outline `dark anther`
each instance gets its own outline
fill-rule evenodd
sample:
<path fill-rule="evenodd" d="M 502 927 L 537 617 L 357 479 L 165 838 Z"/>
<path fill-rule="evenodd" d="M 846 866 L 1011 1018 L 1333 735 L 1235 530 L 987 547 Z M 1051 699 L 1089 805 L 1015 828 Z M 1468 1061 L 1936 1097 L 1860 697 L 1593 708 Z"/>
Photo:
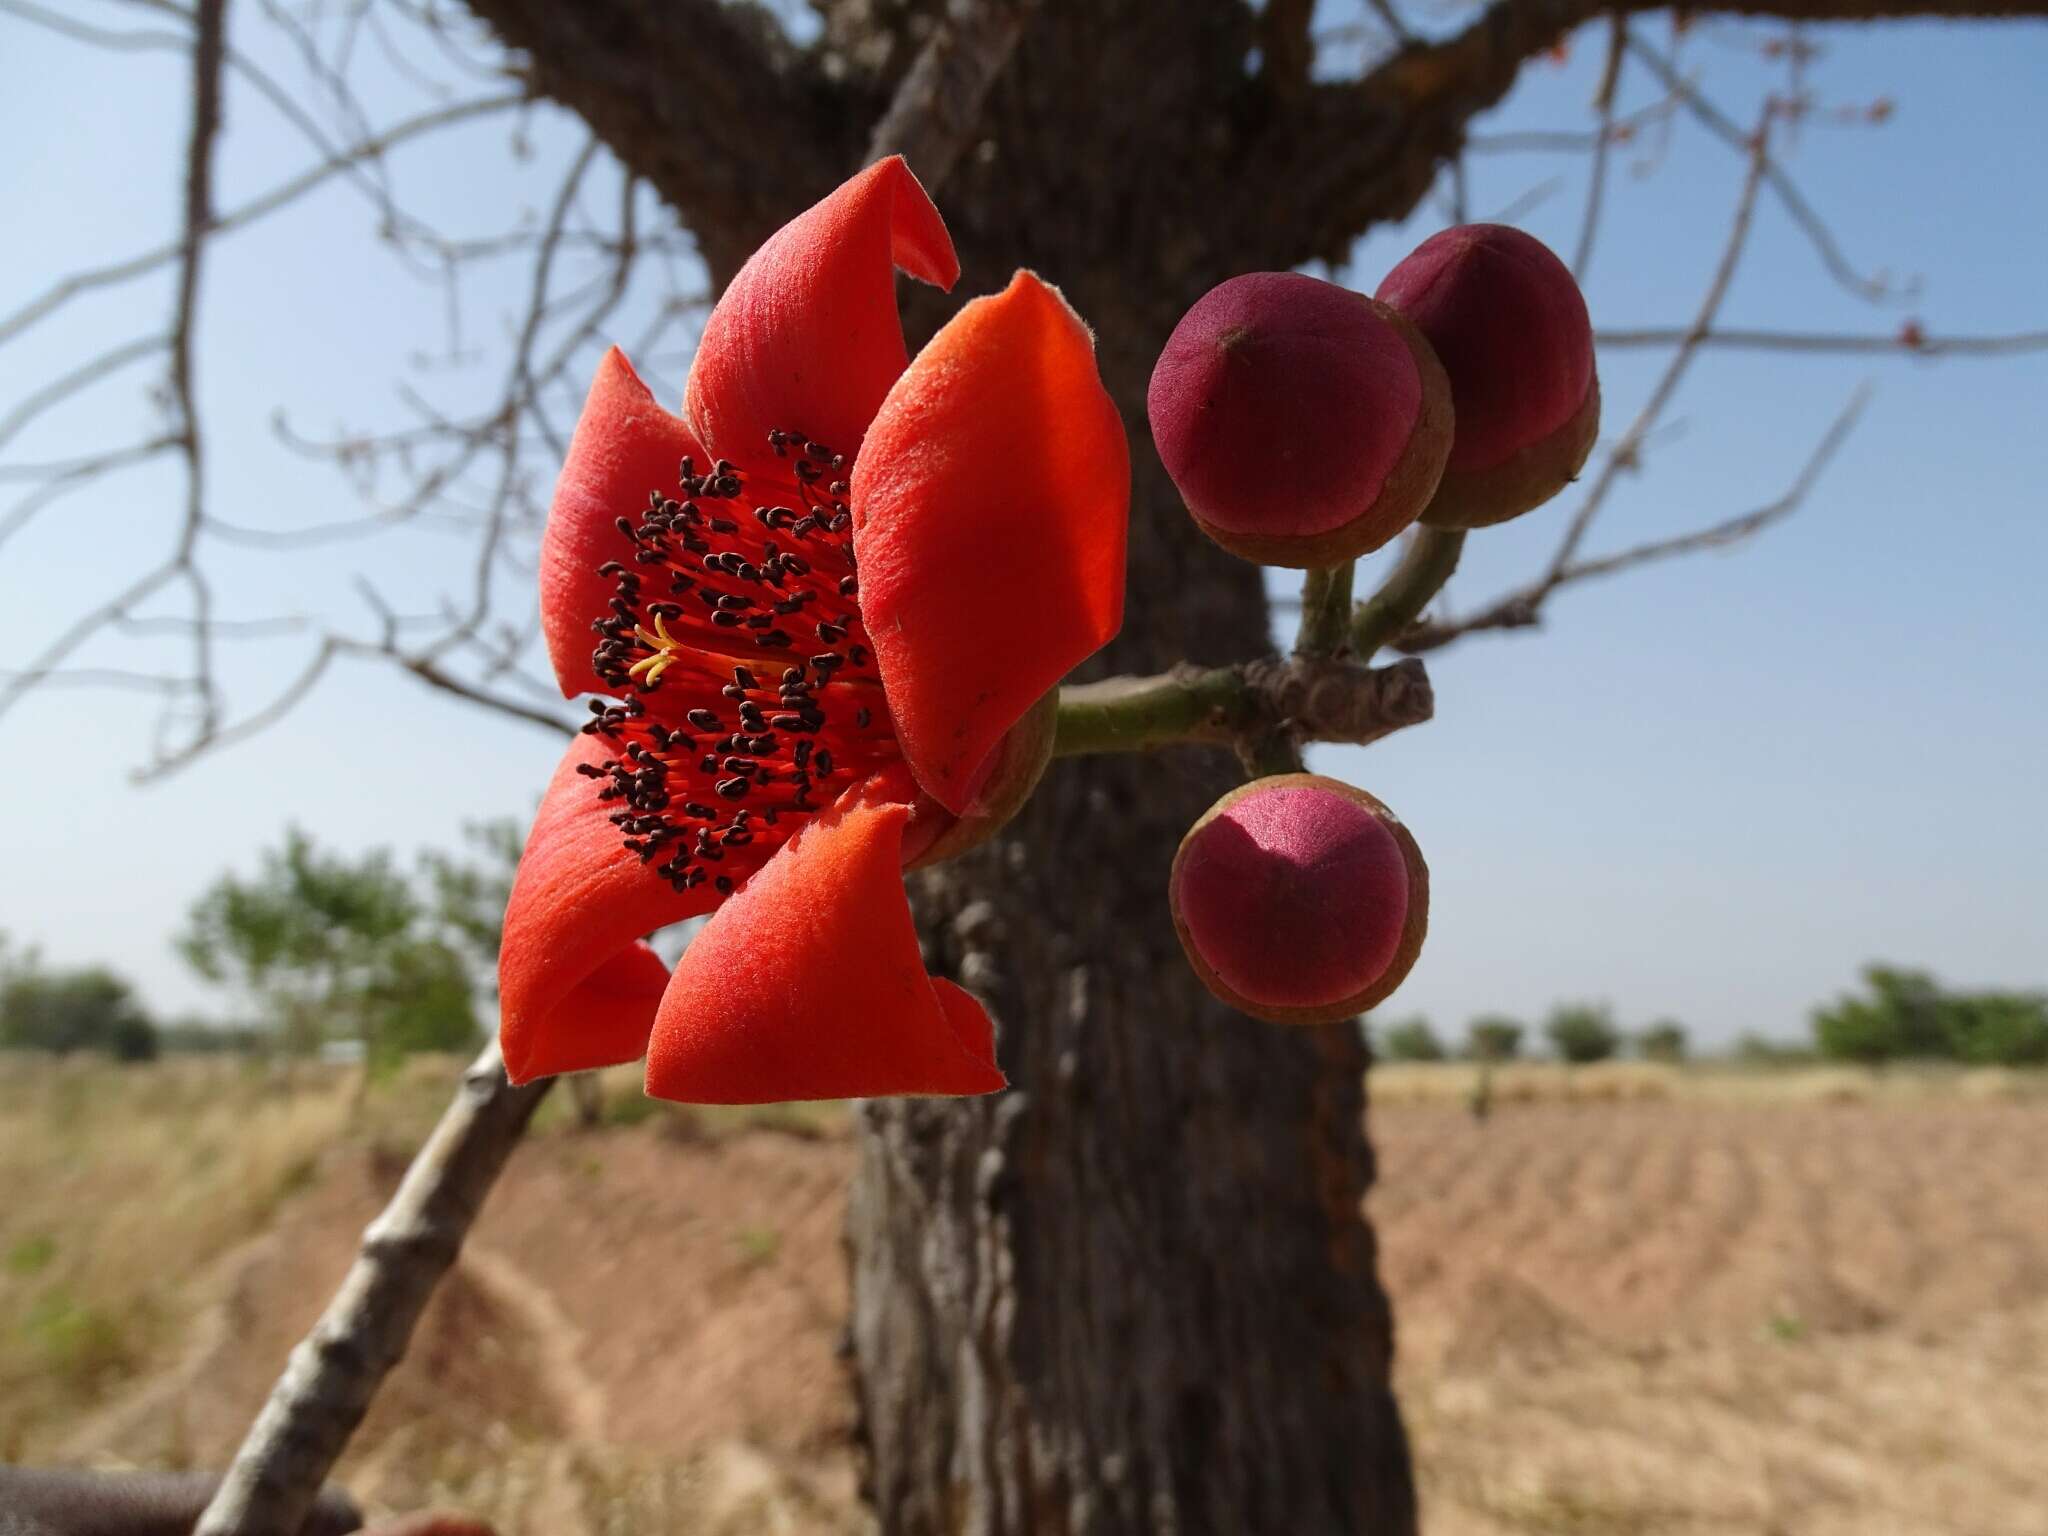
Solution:
<path fill-rule="evenodd" d="M 719 795 L 729 800 L 743 798 L 748 792 L 749 782 L 745 777 L 736 776 L 716 781 L 714 788 Z"/>
<path fill-rule="evenodd" d="M 855 717 L 856 728 L 864 730 L 871 726 L 872 714 L 868 707 L 862 706 L 856 710 Z"/>
<path fill-rule="evenodd" d="M 690 710 L 686 717 L 692 724 L 703 730 L 715 730 L 720 728 L 720 721 L 712 711 L 702 708 Z"/>

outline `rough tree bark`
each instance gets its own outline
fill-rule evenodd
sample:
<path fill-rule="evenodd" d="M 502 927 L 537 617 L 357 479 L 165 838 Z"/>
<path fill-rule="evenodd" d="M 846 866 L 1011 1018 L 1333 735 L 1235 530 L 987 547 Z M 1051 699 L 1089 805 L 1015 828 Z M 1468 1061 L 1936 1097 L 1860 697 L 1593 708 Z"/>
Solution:
<path fill-rule="evenodd" d="M 1372 1173 L 1363 1127 L 1363 1051 L 1354 1027 L 1289 1031 L 1249 1022 L 1210 1000 L 1181 957 L 1163 895 L 1179 835 L 1240 773 L 1227 752 L 1059 762 L 1009 837 L 920 881 L 916 902 L 933 964 L 986 998 L 1001 1023 L 1000 1056 L 1013 1090 L 987 1102 L 868 1104 L 848 1235 L 855 1301 L 852 1338 L 870 1494 L 888 1532 L 1402 1532 L 1415 1522 L 1405 1440 L 1388 1384 L 1392 1329 L 1360 1203 Z M 1060 285 L 1096 329 L 1105 376 L 1133 435 L 1135 475 L 1128 624 L 1096 670 L 1129 673 L 1258 654 L 1268 643 L 1259 573 L 1217 552 L 1194 531 L 1146 443 L 1144 383 L 1171 325 L 1210 284 L 1239 270 L 1296 261 L 1299 227 L 1218 228 L 1211 171 L 1257 101 L 1242 85 L 1250 15 L 1167 7 L 1051 5 L 1040 13 L 991 97 L 983 139 L 949 179 L 940 201 L 964 253 L 967 292 L 988 291 L 1025 263 Z"/>

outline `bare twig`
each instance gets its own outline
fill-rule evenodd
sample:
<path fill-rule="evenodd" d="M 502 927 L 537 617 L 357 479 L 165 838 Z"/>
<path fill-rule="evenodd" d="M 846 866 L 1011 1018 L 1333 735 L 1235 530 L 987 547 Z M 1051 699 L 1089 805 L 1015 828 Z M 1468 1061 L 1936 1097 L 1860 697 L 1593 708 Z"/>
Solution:
<path fill-rule="evenodd" d="M 1972 336 L 1928 335 L 1911 324 L 1889 335 L 1863 335 L 1847 333 L 1803 333 L 1716 327 L 1700 333 L 1691 328 L 1646 328 L 1597 331 L 1595 340 L 1600 349 L 1655 348 L 1684 344 L 1704 348 L 1839 355 L 1900 354 L 1928 357 L 2009 355 L 2048 350 L 2048 330 Z"/>
<path fill-rule="evenodd" d="M 1594 104 L 1600 123 L 1595 134 L 1587 197 L 1578 240 L 1571 264 L 1572 276 L 1583 285 L 1587 274 L 1604 201 L 1612 145 L 1615 101 L 1628 37 L 1628 20 L 1618 13 L 1610 17 L 1608 45 Z"/>
<path fill-rule="evenodd" d="M 1578 561 L 1565 573 L 1564 581 L 1576 581 L 1606 575 L 1657 560 L 1737 543 L 1797 510 L 1847 438 L 1867 404 L 1870 392 L 1867 386 L 1858 390 L 1823 436 L 1785 494 L 1752 511 L 1680 536 L 1643 543 L 1607 556 Z"/>
<path fill-rule="evenodd" d="M 433 1289 L 453 1263 L 503 1165 L 554 1079 L 514 1088 L 507 1081 L 495 1042 L 466 1069 L 456 1095 L 385 1209 L 367 1230 L 359 1256 L 311 1333 L 299 1344 L 195 1530 L 195 1536 L 257 1536 L 296 1530 L 384 1377 L 403 1354 Z"/>
<path fill-rule="evenodd" d="M 1572 520 L 1544 579 L 1552 584 L 1569 564 L 1621 473 L 1637 467 L 1645 437 L 1660 419 L 1698 352 L 1698 339 L 1710 330 L 1728 291 L 1748 239 L 1759 188 L 1768 167 L 1768 112 L 1753 137 L 1748 171 L 1738 197 L 1727 240 L 1689 332 L 1689 337 L 1672 357 L 1635 420 L 1608 456 Z"/>
<path fill-rule="evenodd" d="M 205 234 L 213 237 L 244 227 L 291 203 L 361 161 L 380 154 L 410 139 L 462 122 L 515 108 L 526 100 L 524 93 L 511 93 L 460 103 L 418 115 L 293 177 L 230 212 L 210 219 Z M 6 343 L 81 293 L 135 279 L 178 259 L 185 246 L 182 238 L 116 263 L 72 274 L 0 320 L 0 344 Z"/>
<path fill-rule="evenodd" d="M 162 335 L 148 335 L 114 347 L 53 380 L 26 396 L 0 422 L 0 444 L 1 448 L 41 413 L 131 363 L 161 351 L 168 345 L 168 338 Z"/>
<path fill-rule="evenodd" d="M 1826 432 L 1785 493 L 1759 508 L 1681 535 L 1640 544 L 1610 555 L 1574 562 L 1552 577 L 1502 596 L 1479 609 L 1457 618 L 1411 626 L 1393 641 L 1402 650 L 1416 654 L 1434 650 L 1473 632 L 1534 627 L 1540 623 L 1544 601 L 1560 587 L 1657 561 L 1738 543 L 1792 514 L 1803 503 L 1851 431 L 1867 402 L 1868 390 L 1859 390 Z"/>
<path fill-rule="evenodd" d="M 1875 301 L 1911 293 L 1916 285 L 1895 288 L 1885 277 L 1865 275 L 1851 262 L 1823 218 L 1775 158 L 1765 154 L 1761 173 L 1766 184 L 1809 240 L 1829 274 L 1846 290 L 1866 300 Z M 1626 47 L 1693 116 L 1712 133 L 1746 156 L 1752 153 L 1754 138 L 1724 113 L 1679 72 L 1671 60 L 1636 36 L 1628 37 Z"/>

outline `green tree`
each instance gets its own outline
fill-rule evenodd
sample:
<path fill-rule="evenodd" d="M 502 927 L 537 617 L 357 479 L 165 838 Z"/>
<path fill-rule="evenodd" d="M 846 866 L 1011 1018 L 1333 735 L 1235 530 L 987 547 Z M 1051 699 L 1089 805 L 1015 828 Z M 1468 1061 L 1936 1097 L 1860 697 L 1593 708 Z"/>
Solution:
<path fill-rule="evenodd" d="M 1379 1041 L 1380 1054 L 1389 1061 L 1441 1062 L 1446 1054 L 1442 1044 L 1425 1017 L 1416 1016 L 1387 1026 Z"/>
<path fill-rule="evenodd" d="M 1683 1061 L 1688 1054 L 1688 1036 L 1685 1027 L 1677 1021 L 1668 1019 L 1658 1021 L 1642 1030 L 1637 1038 L 1636 1045 L 1639 1055 L 1646 1060 L 1673 1063 Z"/>
<path fill-rule="evenodd" d="M 2048 1064 L 2048 995 L 1986 992 L 1944 998 L 1944 1026 L 1954 1055 L 1961 1060 L 1982 1065 L 2022 1066 Z"/>
<path fill-rule="evenodd" d="M 475 965 L 484 988 L 495 991 L 495 976 L 504 915 L 522 850 L 523 836 L 518 823 L 503 818 L 464 825 L 463 838 L 472 855 L 468 861 L 435 849 L 422 854 L 420 864 L 429 897 L 429 919 L 442 941 L 463 954 Z"/>
<path fill-rule="evenodd" d="M 1984 1063 L 2026 1064 L 2048 1058 L 2048 1006 L 2039 995 L 1951 992 L 1927 972 L 1871 963 L 1861 973 L 1868 996 L 1847 994 L 1828 1007 L 1816 1009 L 1812 1018 L 1816 1046 L 1823 1056 L 1873 1064 L 1897 1058 L 1952 1059 Z"/>
<path fill-rule="evenodd" d="M 362 1015 L 366 1021 L 365 1045 L 372 1070 L 387 1070 L 415 1052 L 470 1051 L 477 1047 L 480 1027 L 474 1004 L 475 987 L 466 958 L 440 939 L 429 937 L 392 944 L 364 987 Z"/>
<path fill-rule="evenodd" d="M 103 1050 L 123 1060 L 150 1060 L 157 1052 L 156 1030 L 127 982 L 101 966 L 46 971 L 33 951 L 18 959 L 0 950 L 0 1047 L 40 1050 L 60 1054 L 83 1050 Z"/>
<path fill-rule="evenodd" d="M 1620 1048 L 1621 1036 L 1606 1005 L 1571 1004 L 1555 1007 L 1546 1020 L 1545 1033 L 1560 1059 L 1573 1064 L 1584 1064 L 1612 1058 Z"/>
<path fill-rule="evenodd" d="M 1812 1017 L 1815 1048 L 1823 1058 L 1877 1066 L 1905 1054 L 1905 1038 L 1900 1019 L 1894 1012 L 1878 1004 L 1846 996 L 1832 1007 L 1816 1009 Z"/>
<path fill-rule="evenodd" d="M 196 901 L 176 947 L 204 979 L 240 990 L 262 1008 L 287 1049 L 308 1051 L 332 1033 L 371 1040 L 369 1008 L 389 995 L 394 954 L 404 946 L 421 917 L 421 904 L 385 850 L 374 850 L 355 859 L 319 850 L 305 833 L 293 827 L 280 850 L 267 851 L 253 880 L 226 873 Z"/>
<path fill-rule="evenodd" d="M 1502 1062 L 1518 1059 L 1525 1030 L 1521 1023 L 1503 1016 L 1489 1015 L 1474 1019 L 1467 1028 L 1466 1055 L 1472 1060 L 1484 1062 Z"/>
<path fill-rule="evenodd" d="M 1895 1019 L 1900 1043 L 1898 1055 L 1915 1058 L 1944 1058 L 1954 1055 L 1953 1040 L 1945 1017 L 1946 995 L 1933 976 L 1925 972 L 1874 964 L 1864 967 L 1863 978 L 1875 998 L 1875 1005 Z"/>

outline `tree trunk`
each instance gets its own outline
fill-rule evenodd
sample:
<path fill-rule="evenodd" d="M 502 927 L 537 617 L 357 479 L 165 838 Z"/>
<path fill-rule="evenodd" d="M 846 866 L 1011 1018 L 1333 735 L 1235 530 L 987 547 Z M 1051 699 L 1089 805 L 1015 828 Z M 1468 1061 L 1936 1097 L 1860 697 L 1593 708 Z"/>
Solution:
<path fill-rule="evenodd" d="M 936 1533 L 1404 1533 L 1416 1523 L 1405 1437 L 1389 1385 L 1392 1328 L 1361 1203 L 1373 1170 L 1363 1124 L 1364 1047 L 1351 1023 L 1308 1031 L 1255 1023 L 1210 1000 L 1179 952 L 1164 893 L 1179 836 L 1237 776 L 1224 753 L 1059 762 L 1006 838 L 913 883 L 930 963 L 989 1002 L 1011 1091 L 985 1101 L 869 1103 L 847 1235 L 854 1278 L 853 1348 L 870 1494 L 890 1536 Z M 1144 382 L 1173 322 L 1210 284 L 1239 270 L 1294 262 L 1288 228 L 1219 228 L 1200 143 L 1138 175 L 1101 157 L 1134 122 L 1185 121 L 1190 102 L 1207 101 L 1216 132 L 1236 132 L 1215 95 L 1216 65 L 1241 70 L 1242 36 L 1203 34 L 1170 6 L 1081 13 L 1050 6 L 995 94 L 989 140 L 948 181 L 941 202 L 967 262 L 966 294 L 998 288 L 1016 263 L 1036 266 L 1096 328 L 1105 375 L 1131 430 L 1135 479 L 1127 628 L 1094 671 L 1151 671 L 1180 660 L 1232 660 L 1267 648 L 1267 619 L 1259 572 L 1207 545 L 1161 473 L 1145 428 Z M 952 306 L 919 303 L 923 329 Z"/>

